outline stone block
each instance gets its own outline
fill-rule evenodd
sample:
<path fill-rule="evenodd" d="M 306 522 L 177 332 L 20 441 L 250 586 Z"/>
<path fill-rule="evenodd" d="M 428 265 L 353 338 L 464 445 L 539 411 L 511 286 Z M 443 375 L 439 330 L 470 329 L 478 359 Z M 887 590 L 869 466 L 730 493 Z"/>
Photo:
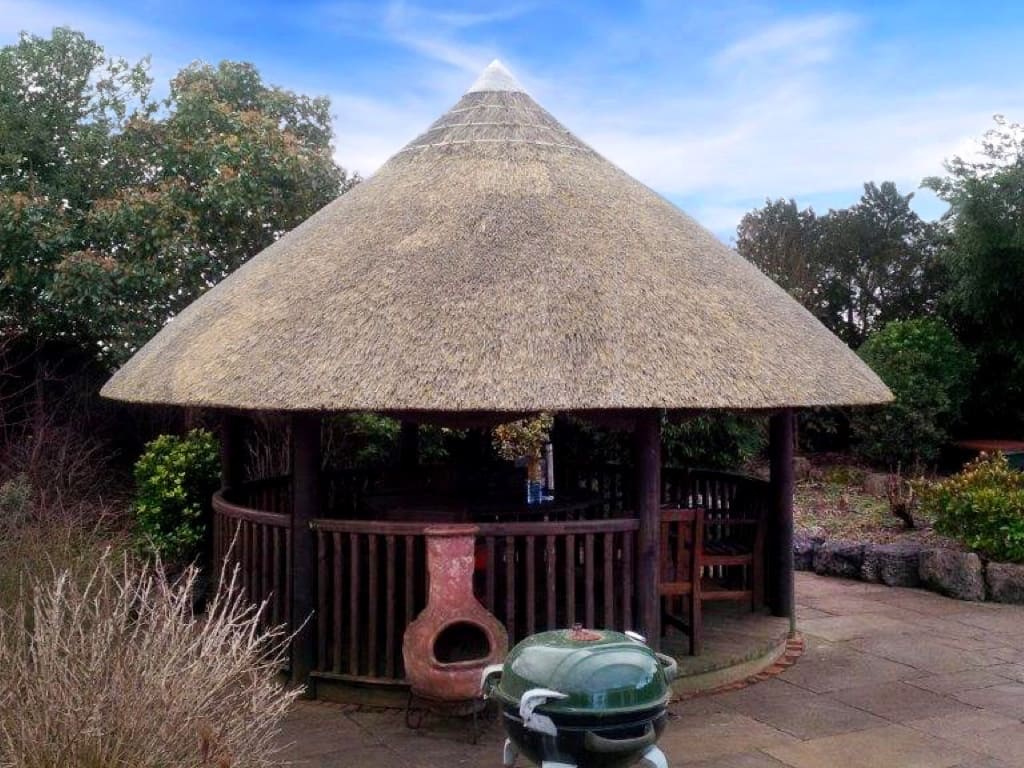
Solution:
<path fill-rule="evenodd" d="M 809 571 L 813 569 L 813 560 L 814 552 L 822 540 L 807 534 L 797 533 L 794 538 L 794 569 L 800 571 Z"/>
<path fill-rule="evenodd" d="M 995 602 L 1019 604 L 1024 604 L 1024 565 L 989 562 L 986 568 L 986 577 L 989 598 Z"/>
<path fill-rule="evenodd" d="M 896 544 L 870 544 L 865 547 L 861 573 L 861 578 L 866 581 L 883 583 L 889 586 L 916 587 L 920 582 L 919 571 L 920 545 L 909 543 L 898 543 Z"/>
<path fill-rule="evenodd" d="M 838 576 L 848 578 L 859 578 L 863 560 L 864 544 L 841 541 L 827 541 L 821 543 L 815 548 L 813 556 L 813 570 L 820 575 Z"/>
<path fill-rule="evenodd" d="M 919 562 L 919 576 L 922 584 L 928 588 L 962 600 L 981 601 L 985 599 L 985 582 L 982 562 L 976 554 L 961 552 L 950 549 L 936 548 L 921 551 Z"/>

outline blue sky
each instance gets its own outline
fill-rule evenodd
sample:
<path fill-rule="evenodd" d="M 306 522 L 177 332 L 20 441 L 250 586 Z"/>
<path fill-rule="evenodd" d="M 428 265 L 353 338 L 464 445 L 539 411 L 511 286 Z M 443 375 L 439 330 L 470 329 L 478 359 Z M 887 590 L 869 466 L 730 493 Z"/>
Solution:
<path fill-rule="evenodd" d="M 271 83 L 333 99 L 338 162 L 366 176 L 453 104 L 492 58 L 501 58 L 539 102 L 598 151 L 688 211 L 728 241 L 741 215 L 770 197 L 792 197 L 821 211 L 855 202 L 865 181 L 895 180 L 903 191 L 915 191 L 924 176 L 941 173 L 944 157 L 969 153 L 996 113 L 1024 121 L 1024 2 L 788 2 L 529 2 L 301 2 L 157 0 L 0 0 L 0 42 L 12 42 L 21 29 L 44 35 L 54 25 L 67 24 L 85 31 L 114 54 L 134 58 L 148 53 L 159 85 L 192 60 L 244 59 L 255 63 Z M 938 217 L 944 207 L 927 192 L 918 190 L 915 206 L 928 218 Z"/>

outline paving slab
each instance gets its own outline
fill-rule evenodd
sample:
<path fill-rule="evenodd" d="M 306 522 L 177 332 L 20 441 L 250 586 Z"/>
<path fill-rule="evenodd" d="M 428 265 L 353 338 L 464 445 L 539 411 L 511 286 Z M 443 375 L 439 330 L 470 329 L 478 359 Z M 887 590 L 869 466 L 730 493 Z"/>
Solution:
<path fill-rule="evenodd" d="M 670 765 L 685 765 L 731 754 L 748 752 L 774 745 L 781 745 L 799 742 L 794 737 L 763 723 L 740 714 L 724 712 L 680 720 L 669 724 L 658 745 L 668 757 Z"/>
<path fill-rule="evenodd" d="M 827 618 L 835 614 L 806 605 L 796 605 L 796 617 L 798 622 L 820 618 Z"/>
<path fill-rule="evenodd" d="M 951 743 L 906 727 L 893 725 L 789 744 L 767 746 L 762 750 L 794 768 L 951 768 L 978 756 Z"/>
<path fill-rule="evenodd" d="M 1024 683 L 1024 663 L 1007 663 L 1005 664 L 993 665 L 987 668 L 986 671 L 1012 680 L 1018 682 Z"/>
<path fill-rule="evenodd" d="M 970 712 L 963 712 L 908 721 L 903 725 L 923 732 L 952 741 L 964 747 L 971 748 L 976 744 L 980 734 L 996 731 L 1020 724 L 1017 720 L 997 713 L 980 710 Z"/>
<path fill-rule="evenodd" d="M 931 673 L 950 673 L 1007 662 L 1012 649 L 1000 648 L 986 648 L 964 649 L 955 646 L 956 640 L 915 634 L 862 637 L 849 642 L 848 646 L 860 651 L 901 663 Z"/>
<path fill-rule="evenodd" d="M 920 676 L 922 672 L 912 667 L 851 649 L 843 648 L 835 652 L 828 660 L 799 662 L 780 675 L 783 680 L 817 693 L 824 693 L 873 684 L 907 679 Z"/>
<path fill-rule="evenodd" d="M 843 641 L 858 638 L 892 634 L 911 633 L 915 632 L 914 626 L 904 619 L 880 612 L 867 612 L 858 614 L 846 614 L 806 621 L 799 626 L 803 633 L 832 641 Z"/>
<path fill-rule="evenodd" d="M 831 694 L 832 698 L 890 721 L 899 723 L 933 716 L 969 712 L 975 710 L 972 706 L 947 696 L 922 689 L 901 681 L 871 685 L 837 691 Z"/>
<path fill-rule="evenodd" d="M 985 667 L 950 673 L 931 675 L 905 680 L 910 685 L 940 694 L 952 694 L 963 691 L 985 688 L 998 685 L 1006 684 L 1009 679 L 1013 679 L 1012 674 L 1003 674 L 999 672 L 999 667 Z M 1017 665 L 1005 665 L 1013 668 Z"/>
<path fill-rule="evenodd" d="M 687 764 L 687 768 L 789 768 L 785 764 L 760 751 L 731 754 Z M 670 766 L 675 764 L 670 761 Z"/>
<path fill-rule="evenodd" d="M 960 743 L 974 751 L 983 753 L 988 756 L 1015 766 L 1024 765 L 1024 725 L 1018 722 L 999 729 L 983 731 L 976 734 L 968 739 L 961 740 Z"/>
<path fill-rule="evenodd" d="M 802 697 L 782 699 L 758 707 L 755 703 L 735 705 L 734 709 L 774 728 L 803 740 L 867 729 L 887 725 L 890 721 L 835 700 L 824 694 L 808 694 Z"/>
<path fill-rule="evenodd" d="M 1016 683 L 1009 683 L 1004 685 L 993 686 L 980 689 L 962 691 L 954 693 L 953 697 L 960 701 L 979 708 L 1000 713 L 1024 721 L 1024 684 Z"/>

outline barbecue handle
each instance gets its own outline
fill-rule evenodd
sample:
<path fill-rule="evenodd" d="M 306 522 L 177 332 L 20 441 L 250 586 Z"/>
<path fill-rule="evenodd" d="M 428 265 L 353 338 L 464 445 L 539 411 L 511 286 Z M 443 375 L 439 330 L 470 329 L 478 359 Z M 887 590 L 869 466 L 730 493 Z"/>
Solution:
<path fill-rule="evenodd" d="M 665 677 L 668 682 L 673 681 L 678 675 L 678 663 L 674 658 L 665 654 L 656 652 L 655 654 L 659 661 L 663 667 Z"/>
<path fill-rule="evenodd" d="M 591 731 L 587 731 L 584 738 L 584 746 L 592 752 L 610 754 L 619 753 L 642 749 L 653 745 L 658 738 L 653 724 L 648 722 L 645 732 L 642 736 L 626 739 L 610 739 L 599 735 Z"/>

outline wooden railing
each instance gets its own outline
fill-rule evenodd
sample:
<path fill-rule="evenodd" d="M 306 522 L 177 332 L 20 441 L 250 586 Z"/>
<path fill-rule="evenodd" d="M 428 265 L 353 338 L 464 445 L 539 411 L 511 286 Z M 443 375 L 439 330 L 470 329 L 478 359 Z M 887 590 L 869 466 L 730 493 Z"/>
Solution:
<path fill-rule="evenodd" d="M 264 624 L 270 626 L 291 625 L 290 584 L 291 564 L 291 516 L 284 513 L 252 509 L 228 502 L 219 491 L 213 498 L 213 550 L 216 573 L 230 574 L 236 566 L 240 585 L 252 603 L 268 602 L 262 618 Z"/>
<path fill-rule="evenodd" d="M 661 504 L 682 507 L 704 507 L 713 518 L 713 512 L 727 510 L 767 496 L 768 482 L 754 477 L 721 471 L 675 467 L 663 467 L 661 473 Z M 634 509 L 634 493 L 631 466 L 618 464 L 593 464 L 565 467 L 559 472 L 558 492 L 576 493 L 581 492 L 594 495 L 597 508 L 609 516 L 624 515 Z"/>
<path fill-rule="evenodd" d="M 636 519 L 571 522 L 487 524 L 479 525 L 474 586 L 479 600 L 506 626 L 512 643 L 534 632 L 566 626 L 578 620 L 588 625 L 625 629 L 632 628 Z M 427 582 L 424 523 L 326 520 L 313 520 L 317 555 L 317 675 L 363 682 L 400 683 L 405 679 L 401 652 L 404 630 L 425 606 Z"/>
<path fill-rule="evenodd" d="M 633 489 L 628 468 L 610 465 L 565 471 L 559 492 L 586 491 L 597 496 L 597 519 L 572 522 L 481 523 L 479 528 L 474 589 L 481 602 L 505 625 L 513 643 L 532 633 L 575 623 L 621 629 L 633 629 L 637 520 L 631 515 Z M 316 675 L 362 682 L 399 684 L 405 681 L 401 650 L 403 631 L 425 606 L 427 585 L 424 523 L 324 518 L 311 521 L 315 543 L 316 614 L 313 618 L 317 652 Z M 218 493 L 214 499 L 214 551 L 217 562 L 238 566 L 242 586 L 254 602 L 269 600 L 266 622 L 291 624 L 290 578 L 292 545 L 290 479 L 281 478 L 250 483 L 224 497 Z M 662 472 L 662 503 L 705 508 L 708 539 L 730 535 L 730 519 L 761 513 L 768 498 L 768 483 L 755 478 L 710 471 L 664 468 Z M 343 476 L 325 482 L 323 508 L 331 516 L 352 508 L 358 495 L 365 491 L 365 479 Z"/>

